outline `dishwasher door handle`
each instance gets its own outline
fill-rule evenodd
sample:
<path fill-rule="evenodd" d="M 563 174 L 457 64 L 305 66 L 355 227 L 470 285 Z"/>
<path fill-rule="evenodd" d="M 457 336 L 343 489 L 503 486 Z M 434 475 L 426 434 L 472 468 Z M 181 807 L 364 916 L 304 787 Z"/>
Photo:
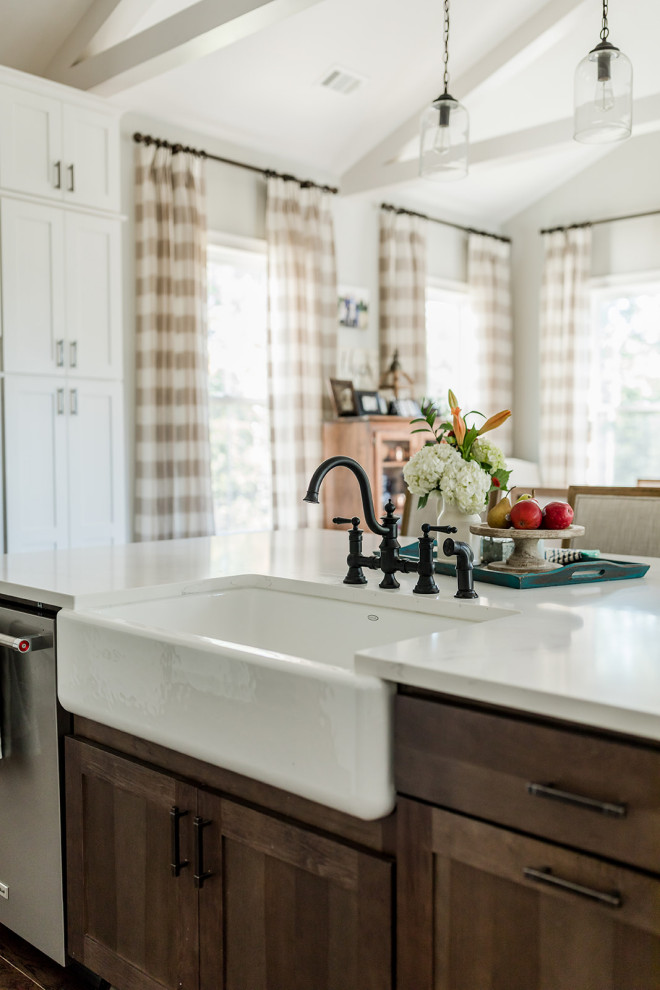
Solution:
<path fill-rule="evenodd" d="M 25 654 L 53 647 L 53 640 L 51 636 L 37 635 L 32 635 L 16 637 L 9 634 L 0 633 L 0 647 L 6 647 L 22 654 Z"/>

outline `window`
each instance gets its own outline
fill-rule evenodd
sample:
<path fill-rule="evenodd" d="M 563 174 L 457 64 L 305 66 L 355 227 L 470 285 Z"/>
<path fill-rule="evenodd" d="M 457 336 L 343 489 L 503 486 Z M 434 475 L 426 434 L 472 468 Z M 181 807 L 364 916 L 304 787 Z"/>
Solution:
<path fill-rule="evenodd" d="M 592 292 L 592 313 L 588 427 L 587 481 L 592 484 L 635 485 L 638 479 L 660 479 L 660 277 L 657 281 L 596 288 Z"/>
<path fill-rule="evenodd" d="M 266 257 L 263 250 L 247 250 L 211 243 L 208 248 L 207 263 L 208 297 L 209 403 L 212 474 L 216 532 L 266 530 L 272 526 L 270 447 L 267 378 L 267 292 Z"/>
<path fill-rule="evenodd" d="M 476 343 L 474 319 L 471 310 L 467 286 L 460 284 L 454 285 L 431 281 L 427 284 L 426 299 L 427 360 L 427 396 L 446 409 L 447 392 L 450 387 L 459 398 L 465 412 L 475 407 L 477 394 L 477 364 L 474 359 Z"/>

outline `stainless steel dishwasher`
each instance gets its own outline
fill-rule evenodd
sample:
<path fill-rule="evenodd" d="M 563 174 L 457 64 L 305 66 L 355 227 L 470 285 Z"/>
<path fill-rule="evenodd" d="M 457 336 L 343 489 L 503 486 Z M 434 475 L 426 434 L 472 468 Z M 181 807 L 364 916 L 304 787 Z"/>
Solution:
<path fill-rule="evenodd" d="M 0 924 L 4 925 L 61 964 L 65 963 L 60 764 L 60 741 L 65 725 L 57 704 L 56 665 L 54 645 L 55 609 L 0 600 L 0 814 Z"/>

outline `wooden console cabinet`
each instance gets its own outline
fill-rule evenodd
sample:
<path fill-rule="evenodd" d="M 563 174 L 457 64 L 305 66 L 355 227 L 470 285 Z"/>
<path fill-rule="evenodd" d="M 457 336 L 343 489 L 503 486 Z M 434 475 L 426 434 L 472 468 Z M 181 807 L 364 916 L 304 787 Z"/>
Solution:
<path fill-rule="evenodd" d="M 406 489 L 402 474 L 403 468 L 412 455 L 425 444 L 424 434 L 413 434 L 409 418 L 392 416 L 370 416 L 357 418 L 348 417 L 325 423 L 323 429 L 323 458 L 341 454 L 354 458 L 363 466 L 370 480 L 377 519 L 381 516 L 384 505 L 390 497 L 401 517 L 403 510 Z M 356 480 L 347 469 L 338 468 L 327 475 L 323 483 L 324 528 L 333 528 L 332 517 L 337 516 L 348 518 L 363 515 L 359 491 Z"/>

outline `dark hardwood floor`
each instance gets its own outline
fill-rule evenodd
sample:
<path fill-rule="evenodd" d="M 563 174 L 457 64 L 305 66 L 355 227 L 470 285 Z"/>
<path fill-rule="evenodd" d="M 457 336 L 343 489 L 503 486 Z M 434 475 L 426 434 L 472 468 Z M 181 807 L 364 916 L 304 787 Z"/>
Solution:
<path fill-rule="evenodd" d="M 65 968 L 60 966 L 5 927 L 0 926 L 0 990 L 98 990 L 100 981 L 76 965 Z"/>

